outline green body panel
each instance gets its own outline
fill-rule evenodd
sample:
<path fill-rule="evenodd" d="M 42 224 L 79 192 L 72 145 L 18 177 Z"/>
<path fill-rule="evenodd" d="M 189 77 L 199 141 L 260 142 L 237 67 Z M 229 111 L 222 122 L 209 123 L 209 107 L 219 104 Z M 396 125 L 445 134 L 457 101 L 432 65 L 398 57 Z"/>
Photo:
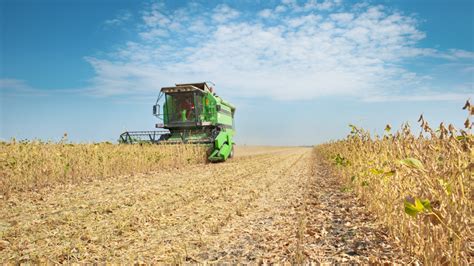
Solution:
<path fill-rule="evenodd" d="M 230 133 L 225 131 L 221 131 L 217 137 L 215 138 L 214 145 L 214 149 L 211 154 L 208 158 L 211 161 L 224 161 L 229 157 L 231 153 L 233 148 L 233 144 L 232 137 Z"/>
<path fill-rule="evenodd" d="M 162 91 L 165 95 L 165 102 L 163 106 L 163 116 L 164 128 L 168 129 L 170 133 L 164 141 L 172 143 L 185 142 L 183 143 L 193 142 L 208 143 L 210 147 L 209 161 L 225 161 L 231 154 L 233 150 L 234 122 L 235 107 L 214 94 L 210 88 L 206 83 L 197 83 L 195 84 L 183 84 L 173 87 L 163 88 Z"/>
<path fill-rule="evenodd" d="M 209 138 L 209 134 L 205 133 L 206 132 L 192 131 L 179 131 L 173 130 L 175 131 L 171 131 L 171 134 L 167 140 L 169 142 L 190 142 L 188 143 L 196 142 Z"/>

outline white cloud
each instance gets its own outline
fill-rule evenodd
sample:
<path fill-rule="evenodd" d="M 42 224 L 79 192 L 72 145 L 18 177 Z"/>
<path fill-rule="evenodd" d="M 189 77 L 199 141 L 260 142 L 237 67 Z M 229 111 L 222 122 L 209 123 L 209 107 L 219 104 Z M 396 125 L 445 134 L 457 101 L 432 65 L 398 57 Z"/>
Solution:
<path fill-rule="evenodd" d="M 341 1 L 311 1 L 301 4 L 295 1 L 285 0 L 276 8 L 257 11 L 254 15 L 242 13 L 226 5 L 219 5 L 212 9 L 206 9 L 196 4 L 176 10 L 167 10 L 163 4 L 152 4 L 144 12 L 138 34 L 141 40 L 127 43 L 106 58 L 86 57 L 96 73 L 87 91 L 96 95 L 144 94 L 155 93 L 159 87 L 175 83 L 208 80 L 213 80 L 224 94 L 248 97 L 269 97 L 279 99 L 309 99 L 324 96 L 348 96 L 372 100 L 382 100 L 392 96 L 402 99 L 409 91 L 428 84 L 431 77 L 419 74 L 405 67 L 405 61 L 427 56 L 456 60 L 473 58 L 472 52 L 457 50 L 441 52 L 431 48 L 420 48 L 419 44 L 426 34 L 418 29 L 418 23 L 414 18 L 380 6 L 360 5 L 355 6 L 347 5 L 341 13 Z M 424 97 L 420 95 L 417 99 L 443 99 L 440 93 Z M 195 14 L 209 14 L 213 19 L 204 19 Z M 453 99 L 455 92 L 448 99 Z"/>
<path fill-rule="evenodd" d="M 130 20 L 132 18 L 132 14 L 128 11 L 123 11 L 119 13 L 115 18 L 104 21 L 104 24 L 107 26 L 118 26 L 122 25 L 126 22 Z"/>
<path fill-rule="evenodd" d="M 287 24 L 291 27 L 295 28 L 303 25 L 307 26 L 312 25 L 316 27 L 322 19 L 322 17 L 317 15 L 311 14 L 307 15 L 306 15 L 294 18 L 287 20 Z"/>
<path fill-rule="evenodd" d="M 444 55 L 449 59 L 453 60 L 460 59 L 465 59 L 474 60 L 474 52 L 457 49 L 450 49 L 448 53 Z"/>
<path fill-rule="evenodd" d="M 346 24 L 350 22 L 351 22 L 354 17 L 354 14 L 350 13 L 333 13 L 335 14 L 331 14 L 330 17 L 333 21 L 338 22 L 336 23 Z"/>
<path fill-rule="evenodd" d="M 160 26 L 166 26 L 172 21 L 163 13 L 166 12 L 165 7 L 163 3 L 153 3 L 149 8 L 149 9 L 144 11 L 143 14 L 142 18 L 145 26 L 151 27 Z"/>
<path fill-rule="evenodd" d="M 140 37 L 141 37 L 146 40 L 150 40 L 162 37 L 166 37 L 169 36 L 168 31 L 163 29 L 157 28 L 151 30 L 139 33 Z"/>
<path fill-rule="evenodd" d="M 0 91 L 1 93 L 7 95 L 5 94 L 11 95 L 9 94 L 20 95 L 37 95 L 44 94 L 44 92 L 40 90 L 38 90 L 34 88 L 29 85 L 23 80 L 4 78 L 5 79 L 0 79 Z"/>
<path fill-rule="evenodd" d="M 437 93 L 430 92 L 425 94 L 401 95 L 395 95 L 375 96 L 371 96 L 363 100 L 370 102 L 394 102 L 401 101 L 406 102 L 429 101 L 455 101 L 462 102 L 468 99 L 474 95 L 473 93 L 466 92 L 464 93 L 449 93 L 451 92 Z"/>
<path fill-rule="evenodd" d="M 314 0 L 308 0 L 301 4 L 297 2 L 299 1 L 293 0 L 282 0 L 282 1 L 280 6 L 283 6 L 295 12 L 321 11 L 328 11 L 335 8 L 335 7 L 340 6 L 342 1 L 338 0 L 326 0 L 322 1 Z"/>
<path fill-rule="evenodd" d="M 227 22 L 228 21 L 234 19 L 238 17 L 240 13 L 236 10 L 231 8 L 227 5 L 223 4 L 219 5 L 213 10 L 213 19 L 219 23 Z"/>
<path fill-rule="evenodd" d="M 275 16 L 272 10 L 270 9 L 264 9 L 259 12 L 258 11 L 258 16 L 259 16 L 263 18 L 271 18 Z"/>
<path fill-rule="evenodd" d="M 208 32 L 208 28 L 205 23 L 204 20 L 200 19 L 195 19 L 197 20 L 193 20 L 193 21 L 188 28 L 190 32 L 195 32 L 199 34 L 199 33 L 203 34 Z"/>
<path fill-rule="evenodd" d="M 31 88 L 31 87 L 26 84 L 23 80 L 11 79 L 0 79 L 0 90 L 9 90 L 11 89 L 19 91 L 32 89 Z"/>
<path fill-rule="evenodd" d="M 281 13 L 286 11 L 287 9 L 286 7 L 282 5 L 278 5 L 275 9 L 276 14 L 277 13 Z"/>
<path fill-rule="evenodd" d="M 78 89 L 74 88 L 54 89 L 48 89 L 40 88 L 29 85 L 26 81 L 17 79 L 7 78 L 0 78 L 0 100 L 4 100 L 3 97 L 6 96 L 43 96 L 52 95 L 60 93 L 84 93 L 84 88 Z"/>

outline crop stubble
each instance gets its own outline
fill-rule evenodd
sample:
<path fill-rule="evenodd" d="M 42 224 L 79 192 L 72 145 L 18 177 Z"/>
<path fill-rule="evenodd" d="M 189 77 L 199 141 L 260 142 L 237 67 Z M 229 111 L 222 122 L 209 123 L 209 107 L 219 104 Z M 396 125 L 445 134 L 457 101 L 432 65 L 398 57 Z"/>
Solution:
<path fill-rule="evenodd" d="M 221 164 L 192 165 L 178 170 L 98 180 L 77 184 L 62 185 L 36 192 L 14 194 L 1 202 L 1 244 L 0 257 L 5 260 L 22 261 L 78 262 L 111 261 L 216 262 L 280 261 L 299 262 L 309 259 L 320 261 L 368 261 L 369 257 L 364 250 L 354 251 L 354 247 L 345 247 L 356 241 L 368 243 L 367 235 L 373 235 L 377 240 L 374 245 L 385 245 L 386 241 L 373 221 L 355 221 L 352 225 L 353 231 L 343 230 L 331 217 L 347 208 L 343 203 L 354 204 L 352 197 L 337 204 L 338 197 L 322 199 L 322 193 L 329 195 L 337 193 L 340 187 L 338 182 L 328 180 L 329 175 L 321 177 L 315 157 L 308 148 L 270 149 L 266 152 L 249 151 L 246 155 Z M 354 232 L 359 222 L 364 224 L 364 236 Z M 390 247 L 386 251 L 379 249 L 395 259 Z M 327 211 L 318 210 L 318 206 L 323 207 Z"/>

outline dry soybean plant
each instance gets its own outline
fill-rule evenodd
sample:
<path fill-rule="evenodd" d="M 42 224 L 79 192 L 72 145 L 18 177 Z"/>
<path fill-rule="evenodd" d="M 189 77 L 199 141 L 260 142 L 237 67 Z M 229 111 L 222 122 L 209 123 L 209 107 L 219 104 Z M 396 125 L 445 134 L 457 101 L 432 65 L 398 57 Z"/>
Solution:
<path fill-rule="evenodd" d="M 107 143 L 109 142 L 89 144 L 71 144 L 64 139 L 58 143 L 35 141 L 20 141 L 0 142 L 0 195 L 6 196 L 10 193 L 16 191 L 26 191 L 60 183 L 72 183 L 81 181 L 127 174 L 141 173 L 179 167 L 186 165 L 205 162 L 207 147 L 202 145 L 164 145 L 142 144 L 132 145 Z"/>
<path fill-rule="evenodd" d="M 426 262 L 437 264 L 470 264 L 474 256 L 473 245 L 473 201 L 474 139 L 471 131 L 473 124 L 470 120 L 474 114 L 474 108 L 468 100 L 463 109 L 467 110 L 468 116 L 463 129 L 458 130 L 452 125 L 441 123 L 437 129 L 433 130 L 421 115 L 420 117 L 421 131 L 418 135 L 413 133 L 407 123 L 398 132 L 392 133 L 389 124 L 385 129 L 384 136 L 372 136 L 366 131 L 351 125 L 352 131 L 346 139 L 325 144 L 316 147 L 317 151 L 334 164 L 336 170 L 348 183 L 347 189 L 353 189 L 367 204 L 370 209 L 389 230 L 393 238 L 408 250 Z"/>

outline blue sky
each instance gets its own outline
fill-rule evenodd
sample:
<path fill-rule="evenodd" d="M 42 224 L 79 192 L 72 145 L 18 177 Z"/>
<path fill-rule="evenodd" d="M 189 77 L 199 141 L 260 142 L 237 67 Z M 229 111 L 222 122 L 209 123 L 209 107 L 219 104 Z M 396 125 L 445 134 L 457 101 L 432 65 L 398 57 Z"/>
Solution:
<path fill-rule="evenodd" d="M 58 140 L 66 131 L 71 141 L 85 142 L 115 140 L 123 130 L 149 130 L 157 122 L 151 114 L 151 108 L 161 87 L 183 82 L 214 81 L 219 95 L 237 105 L 237 144 L 307 145 L 344 137 L 348 132 L 348 123 L 360 125 L 372 131 L 381 132 L 387 122 L 396 127 L 407 120 L 413 125 L 421 112 L 433 124 L 445 121 L 460 127 L 467 115 L 460 109 L 465 100 L 474 95 L 474 1 L 340 1 L 336 0 L 302 1 L 129 1 L 55 0 L 48 1 L 0 0 L 0 138 Z"/>

